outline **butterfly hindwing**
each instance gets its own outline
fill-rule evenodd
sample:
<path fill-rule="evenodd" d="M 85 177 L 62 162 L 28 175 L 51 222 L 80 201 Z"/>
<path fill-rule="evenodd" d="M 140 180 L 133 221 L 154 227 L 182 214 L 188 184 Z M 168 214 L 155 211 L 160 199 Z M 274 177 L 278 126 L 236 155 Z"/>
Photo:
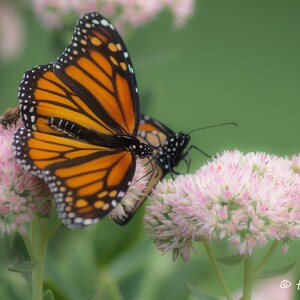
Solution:
<path fill-rule="evenodd" d="M 44 179 L 47 183 L 56 200 L 59 214 L 65 224 L 71 227 L 91 224 L 96 222 L 114 208 L 123 196 L 133 175 L 135 167 L 135 162 L 131 153 L 119 151 L 92 145 L 78 141 L 72 139 L 20 128 L 15 135 L 14 140 L 16 155 L 26 168 Z"/>

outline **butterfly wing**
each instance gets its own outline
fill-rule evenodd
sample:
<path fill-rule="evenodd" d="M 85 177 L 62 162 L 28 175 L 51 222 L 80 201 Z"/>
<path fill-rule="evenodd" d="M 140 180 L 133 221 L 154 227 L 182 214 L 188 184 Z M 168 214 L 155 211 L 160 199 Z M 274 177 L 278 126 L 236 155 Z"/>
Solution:
<path fill-rule="evenodd" d="M 77 23 L 71 43 L 55 63 L 36 67 L 26 72 L 20 85 L 19 96 L 21 107 L 21 115 L 27 129 L 36 130 L 56 134 L 47 124 L 47 120 L 55 114 L 55 116 L 78 124 L 84 127 L 106 134 L 137 134 L 140 115 L 138 93 L 135 76 L 130 58 L 124 43 L 112 24 L 98 13 L 90 13 L 83 16 Z"/>
<path fill-rule="evenodd" d="M 97 12 L 93 12 L 84 15 L 78 22 L 76 26 L 72 41 L 63 53 L 57 60 L 54 65 L 54 72 L 59 78 L 75 91 L 76 95 L 84 99 L 89 107 L 93 110 L 99 111 L 105 124 L 123 133 L 137 133 L 139 121 L 139 110 L 138 91 L 134 72 L 128 52 L 122 39 L 112 24 Z"/>
<path fill-rule="evenodd" d="M 133 155 L 129 152 L 115 150 L 85 143 L 81 141 L 36 131 L 30 131 L 21 127 L 15 134 L 14 139 L 14 145 L 17 159 L 30 171 L 45 179 L 56 200 L 59 215 L 64 223 L 70 228 L 93 224 L 108 213 L 114 208 L 124 195 L 133 176 L 135 168 L 135 161 Z"/>
<path fill-rule="evenodd" d="M 161 147 L 169 137 L 175 134 L 173 130 L 172 130 L 164 124 L 146 115 L 142 114 L 141 117 L 139 127 L 139 133 L 138 133 L 141 140 L 143 140 L 148 143 L 154 147 Z M 147 133 L 149 136 L 145 138 L 141 137 L 143 136 L 143 132 Z M 159 140 L 158 142 L 156 136 L 159 135 Z M 155 135 L 152 138 L 151 135 Z"/>

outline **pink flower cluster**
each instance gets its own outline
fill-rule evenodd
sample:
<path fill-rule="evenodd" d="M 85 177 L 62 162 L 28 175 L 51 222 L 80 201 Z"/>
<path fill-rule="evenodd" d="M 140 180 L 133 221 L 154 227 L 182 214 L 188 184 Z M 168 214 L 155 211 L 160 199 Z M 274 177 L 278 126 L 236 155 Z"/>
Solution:
<path fill-rule="evenodd" d="M 5 62 L 9 61 L 13 59 L 19 55 L 22 51 L 24 47 L 25 41 L 25 34 L 24 25 L 18 9 L 16 9 L 14 3 L 10 3 L 6 1 L 1 1 L 0 6 L 0 58 Z"/>
<path fill-rule="evenodd" d="M 171 250 L 175 260 L 180 253 L 183 260 L 188 260 L 190 256 L 190 251 L 193 247 L 193 242 L 204 240 L 209 241 L 214 238 L 221 240 L 226 239 L 229 245 L 235 248 L 240 255 L 251 255 L 254 247 L 263 246 L 270 240 L 283 240 L 283 249 L 287 252 L 289 240 L 300 239 L 300 176 L 294 170 L 300 170 L 300 158 L 294 157 L 291 160 L 263 153 L 249 153 L 245 155 L 238 151 L 226 151 L 202 167 L 193 175 L 178 176 L 175 180 L 164 181 L 158 184 L 153 193 L 153 202 L 146 208 L 147 212 L 145 218 L 146 228 L 158 248 L 164 253 Z"/>
<path fill-rule="evenodd" d="M 14 156 L 12 142 L 13 135 L 17 127 L 22 126 L 19 120 L 17 124 L 9 125 L 4 129 L 0 124 L 0 233 L 3 237 L 4 233 L 9 234 L 17 231 L 24 235 L 26 233 L 26 229 L 25 225 L 32 220 L 34 213 L 45 215 L 49 214 L 51 210 L 51 203 L 49 202 L 51 198 L 50 193 L 42 180 L 24 170 L 20 164 L 18 164 Z"/>
<path fill-rule="evenodd" d="M 149 1 L 139 0 L 32 0 L 36 13 L 44 24 L 49 27 L 56 27 L 60 26 L 64 16 L 71 13 L 79 15 L 92 11 L 98 11 L 105 16 L 111 19 L 115 26 L 121 31 L 125 26 L 129 25 L 133 27 L 137 27 L 144 23 L 145 23 L 154 18 L 155 15 L 165 9 L 169 9 L 174 16 L 175 24 L 179 26 L 183 25 L 192 12 L 194 4 L 194 0 L 153 0 Z"/>

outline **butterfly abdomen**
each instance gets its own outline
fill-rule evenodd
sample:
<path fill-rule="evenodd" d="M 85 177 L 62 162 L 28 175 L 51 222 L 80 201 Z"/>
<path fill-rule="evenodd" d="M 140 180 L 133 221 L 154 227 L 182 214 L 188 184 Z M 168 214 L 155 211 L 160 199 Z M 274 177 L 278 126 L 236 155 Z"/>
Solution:
<path fill-rule="evenodd" d="M 48 119 L 48 125 L 52 128 L 58 132 L 60 132 L 68 136 L 79 139 L 82 129 L 82 127 L 73 122 L 62 118 L 52 117 Z"/>
<path fill-rule="evenodd" d="M 94 145 L 101 146 L 123 150 L 128 150 L 132 152 L 136 156 L 143 158 L 147 157 L 153 154 L 153 149 L 146 144 L 139 141 L 136 137 L 127 135 L 108 135 L 86 128 L 66 119 L 54 117 L 51 117 L 47 120 L 50 127 L 58 132 L 70 137 L 82 140 Z"/>

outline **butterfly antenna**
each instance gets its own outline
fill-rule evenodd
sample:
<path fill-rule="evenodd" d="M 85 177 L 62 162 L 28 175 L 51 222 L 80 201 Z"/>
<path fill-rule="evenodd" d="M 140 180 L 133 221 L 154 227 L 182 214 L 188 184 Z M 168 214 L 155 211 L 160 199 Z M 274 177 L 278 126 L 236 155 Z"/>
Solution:
<path fill-rule="evenodd" d="M 194 129 L 187 133 L 188 135 L 196 131 L 202 130 L 205 129 L 213 128 L 218 127 L 230 125 L 235 125 L 233 126 L 239 127 L 239 125 L 237 123 L 233 122 L 227 122 L 225 123 L 218 124 L 202 127 L 201 127 Z M 201 150 L 200 152 L 202 152 Z"/>

